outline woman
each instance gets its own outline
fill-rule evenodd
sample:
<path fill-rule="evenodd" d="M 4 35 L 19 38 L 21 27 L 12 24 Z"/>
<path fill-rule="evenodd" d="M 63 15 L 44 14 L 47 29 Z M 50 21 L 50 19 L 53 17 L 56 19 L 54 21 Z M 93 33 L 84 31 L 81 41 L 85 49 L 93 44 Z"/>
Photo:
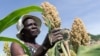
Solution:
<path fill-rule="evenodd" d="M 30 15 L 26 15 L 22 16 L 19 20 L 17 24 L 18 33 L 17 36 L 20 40 L 24 42 L 24 45 L 25 43 L 30 50 L 31 54 L 31 56 L 45 56 L 45 55 L 49 48 L 52 48 L 56 42 L 62 39 L 63 37 L 60 31 L 61 29 L 58 28 L 54 29 L 49 33 L 47 35 L 42 45 L 40 45 L 36 43 L 36 39 L 38 36 L 40 32 L 41 22 L 41 21 L 38 17 Z M 16 43 L 12 43 L 11 46 L 11 56 L 21 56 L 26 55 L 25 51 L 23 49 L 20 45 Z M 50 43 L 49 39 L 49 37 L 52 41 Z M 51 44 L 52 42 L 52 46 Z"/>

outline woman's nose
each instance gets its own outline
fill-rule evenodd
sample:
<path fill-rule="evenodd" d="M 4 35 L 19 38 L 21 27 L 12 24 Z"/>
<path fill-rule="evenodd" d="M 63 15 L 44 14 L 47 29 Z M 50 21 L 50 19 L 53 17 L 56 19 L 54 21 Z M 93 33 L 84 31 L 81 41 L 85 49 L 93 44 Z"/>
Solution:
<path fill-rule="evenodd" d="M 36 25 L 32 25 L 32 29 L 36 29 L 38 27 Z"/>

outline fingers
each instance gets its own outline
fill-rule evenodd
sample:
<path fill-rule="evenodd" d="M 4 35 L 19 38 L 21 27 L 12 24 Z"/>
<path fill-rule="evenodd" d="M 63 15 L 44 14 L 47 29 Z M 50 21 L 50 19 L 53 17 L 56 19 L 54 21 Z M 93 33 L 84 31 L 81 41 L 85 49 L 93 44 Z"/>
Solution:
<path fill-rule="evenodd" d="M 61 30 L 60 28 L 56 28 L 52 30 L 51 29 L 51 33 L 53 33 L 57 32 Z"/>
<path fill-rule="evenodd" d="M 63 39 L 63 36 L 60 30 L 58 30 L 54 31 L 52 34 L 51 32 L 49 39 L 50 37 L 50 42 L 54 44 L 55 43 Z"/>
<path fill-rule="evenodd" d="M 59 36 L 54 37 L 56 38 L 49 38 L 51 39 L 51 43 L 50 41 L 51 45 L 54 44 L 59 41 L 63 39 L 63 37 L 59 35 Z"/>
<path fill-rule="evenodd" d="M 61 31 L 58 31 L 54 33 L 53 32 L 54 36 L 58 35 L 62 35 Z"/>
<path fill-rule="evenodd" d="M 53 41 L 56 42 L 63 39 L 63 37 L 60 33 L 59 35 L 57 35 L 53 38 L 51 38 L 55 40 Z"/>
<path fill-rule="evenodd" d="M 47 36 L 45 40 L 44 39 L 43 45 L 49 48 L 53 47 L 55 43 L 63 39 L 63 34 L 62 36 L 61 29 L 60 28 L 56 28 L 52 30 L 47 34 Z"/>
<path fill-rule="evenodd" d="M 63 39 L 64 38 L 60 37 L 56 39 L 55 38 L 54 42 L 57 42 Z"/>
<path fill-rule="evenodd" d="M 60 28 L 57 28 L 53 29 L 50 33 L 54 35 L 55 36 L 59 34 L 63 34 L 61 33 L 61 29 Z"/>

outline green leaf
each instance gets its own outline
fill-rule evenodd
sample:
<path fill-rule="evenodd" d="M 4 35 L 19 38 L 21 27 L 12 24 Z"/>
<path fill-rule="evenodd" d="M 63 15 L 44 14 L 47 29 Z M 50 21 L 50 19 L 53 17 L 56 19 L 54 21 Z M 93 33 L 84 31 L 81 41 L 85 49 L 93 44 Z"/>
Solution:
<path fill-rule="evenodd" d="M 60 44 L 61 43 L 57 43 L 57 45 L 55 47 L 55 56 L 60 56 L 59 48 L 60 49 L 61 49 Z"/>
<path fill-rule="evenodd" d="M 90 46 L 80 46 L 78 51 L 77 56 L 100 56 L 100 45 L 94 45 Z"/>
<path fill-rule="evenodd" d="M 0 37 L 0 41 L 4 41 L 15 42 L 21 45 L 24 50 L 25 48 L 26 54 L 29 54 L 27 55 L 31 56 L 31 54 L 29 50 L 26 45 L 19 41 L 19 40 L 12 38 L 1 36 Z"/>
<path fill-rule="evenodd" d="M 2 19 L 0 21 L 0 33 L 10 26 L 16 23 L 20 17 L 24 14 L 26 14 L 32 12 L 42 12 L 43 11 L 42 8 L 41 8 L 38 6 L 29 6 L 27 7 L 21 8 L 14 11 Z"/>
<path fill-rule="evenodd" d="M 47 56 L 60 56 L 60 51 L 59 53 L 60 46 L 57 46 L 61 43 L 59 42 L 57 42 L 54 46 L 53 48 L 52 46 L 52 48 L 48 50 L 47 54 L 49 55 Z"/>
<path fill-rule="evenodd" d="M 61 47 L 63 52 L 65 56 L 68 56 L 68 54 L 65 48 L 63 43 L 64 41 L 62 39 L 61 43 Z"/>

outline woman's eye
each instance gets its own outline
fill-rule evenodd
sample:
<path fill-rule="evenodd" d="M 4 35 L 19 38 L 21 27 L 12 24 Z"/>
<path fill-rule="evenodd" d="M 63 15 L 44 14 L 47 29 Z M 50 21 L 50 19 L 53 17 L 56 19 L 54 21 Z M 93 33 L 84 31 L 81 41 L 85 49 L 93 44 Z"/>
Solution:
<path fill-rule="evenodd" d="M 38 26 L 36 25 L 38 24 L 34 23 L 35 26 Z"/>

